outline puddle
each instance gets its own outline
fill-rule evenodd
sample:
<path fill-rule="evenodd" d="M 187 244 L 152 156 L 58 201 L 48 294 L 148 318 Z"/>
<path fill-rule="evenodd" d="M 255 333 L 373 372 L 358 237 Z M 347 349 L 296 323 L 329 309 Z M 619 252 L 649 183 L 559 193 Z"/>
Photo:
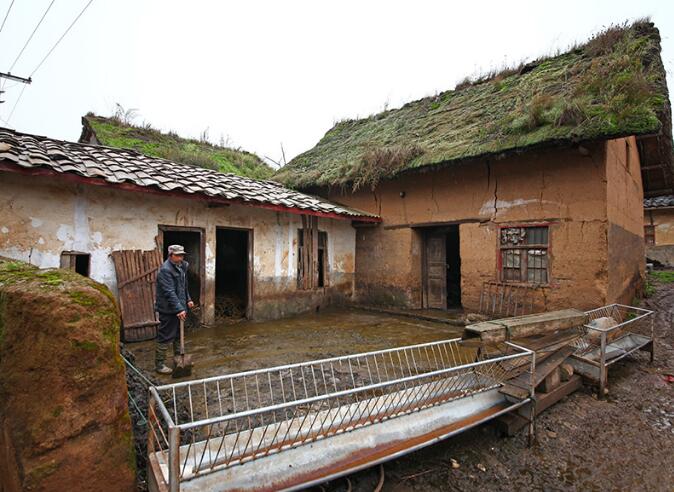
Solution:
<path fill-rule="evenodd" d="M 192 330 L 186 334 L 186 348 L 195 364 L 190 379 L 194 379 L 315 359 L 356 353 L 446 339 L 461 336 L 461 328 L 445 324 L 406 317 L 345 308 L 329 308 L 318 313 L 305 314 L 280 320 L 259 322 L 224 323 Z M 137 366 L 151 372 L 154 362 L 154 340 L 125 345 L 135 355 Z M 159 379 L 172 380 L 169 375 Z"/>

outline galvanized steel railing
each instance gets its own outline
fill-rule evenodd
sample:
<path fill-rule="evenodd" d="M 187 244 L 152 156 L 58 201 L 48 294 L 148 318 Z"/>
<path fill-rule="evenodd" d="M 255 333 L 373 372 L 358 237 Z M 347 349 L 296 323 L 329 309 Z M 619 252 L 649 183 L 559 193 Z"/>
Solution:
<path fill-rule="evenodd" d="M 609 305 L 594 309 L 586 312 L 586 321 L 580 328 L 581 336 L 575 343 L 575 356 L 582 358 L 598 368 L 597 370 L 601 397 L 607 385 L 607 367 L 630 354 L 650 344 L 651 362 L 653 358 L 654 322 L 653 311 L 636 307 L 614 303 Z"/>
<path fill-rule="evenodd" d="M 500 386 L 507 377 L 510 370 L 528 361 L 533 365 L 533 353 L 510 344 L 511 354 L 485 360 L 476 349 L 463 346 L 459 338 L 398 348 L 312 361 L 150 388 L 148 450 L 162 462 L 170 491 L 179 490 L 179 483 L 197 476 L 331 436 Z"/>

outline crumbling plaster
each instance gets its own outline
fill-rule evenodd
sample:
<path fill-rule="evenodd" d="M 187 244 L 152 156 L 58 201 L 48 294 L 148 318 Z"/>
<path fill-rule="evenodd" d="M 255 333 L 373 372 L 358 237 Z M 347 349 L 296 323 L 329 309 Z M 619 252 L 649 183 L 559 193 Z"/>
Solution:
<path fill-rule="evenodd" d="M 216 227 L 235 227 L 253 230 L 253 318 L 270 318 L 314 308 L 328 301 L 351 296 L 353 289 L 355 262 L 355 232 L 349 220 L 319 219 L 319 229 L 327 232 L 330 275 L 330 286 L 319 291 L 297 292 L 297 230 L 301 228 L 301 219 L 299 215 L 238 205 L 211 207 L 201 201 L 116 190 L 96 186 L 76 185 L 45 177 L 28 177 L 0 172 L 0 255 L 25 261 L 42 268 L 59 267 L 61 251 L 79 251 L 91 254 L 91 277 L 117 292 L 114 266 L 109 255 L 115 249 L 155 249 L 159 225 L 198 227 L 205 231 L 206 273 L 204 309 L 204 322 L 213 322 L 215 291 L 215 247 Z M 286 302 L 296 292 L 292 302 Z"/>

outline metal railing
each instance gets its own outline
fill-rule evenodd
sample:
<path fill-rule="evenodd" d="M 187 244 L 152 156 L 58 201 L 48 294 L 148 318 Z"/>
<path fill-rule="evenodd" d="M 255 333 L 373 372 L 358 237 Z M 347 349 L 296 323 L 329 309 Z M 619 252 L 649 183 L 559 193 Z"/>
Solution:
<path fill-rule="evenodd" d="M 177 491 L 182 481 L 331 436 L 498 387 L 506 380 L 511 369 L 526 363 L 534 364 L 534 354 L 526 349 L 509 344 L 509 353 L 492 358 L 486 358 L 457 339 L 448 340 L 287 365 L 150 388 L 148 452 L 155 455 L 163 465 L 163 472 L 170 491 Z"/>
<path fill-rule="evenodd" d="M 586 321 L 580 328 L 581 336 L 575 343 L 575 350 L 574 355 L 583 359 L 597 368 L 600 391 L 600 397 L 604 394 L 607 382 L 607 367 L 637 350 L 647 347 L 653 361 L 654 320 L 653 311 L 641 308 L 614 303 L 609 305 L 594 309 L 586 312 Z"/>

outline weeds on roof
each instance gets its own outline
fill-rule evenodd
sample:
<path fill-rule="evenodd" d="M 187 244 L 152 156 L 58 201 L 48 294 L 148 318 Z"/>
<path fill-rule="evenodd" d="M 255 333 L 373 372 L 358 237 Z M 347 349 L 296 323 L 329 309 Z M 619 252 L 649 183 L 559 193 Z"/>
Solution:
<path fill-rule="evenodd" d="M 205 140 L 204 133 L 201 140 L 181 138 L 175 132 L 163 133 L 155 129 L 147 122 L 140 126 L 132 125 L 134 114 L 129 114 L 121 108 L 113 117 L 101 117 L 90 113 L 85 116 L 85 120 L 102 144 L 111 147 L 132 149 L 145 154 L 185 164 L 258 179 L 269 179 L 274 171 L 256 155 L 245 151 L 212 144 Z"/>
<path fill-rule="evenodd" d="M 491 73 L 458 85 L 456 89 L 418 100 L 364 119 L 340 121 L 328 131 L 314 148 L 296 157 L 275 175 L 275 179 L 297 188 L 332 186 L 356 189 L 366 186 L 374 187 L 379 180 L 390 178 L 402 172 L 438 164 L 504 154 L 537 146 L 660 133 L 671 135 L 669 116 L 670 112 L 664 69 L 660 55 L 660 35 L 654 25 L 645 19 L 629 25 L 611 26 L 582 45 L 575 46 L 565 53 Z"/>

